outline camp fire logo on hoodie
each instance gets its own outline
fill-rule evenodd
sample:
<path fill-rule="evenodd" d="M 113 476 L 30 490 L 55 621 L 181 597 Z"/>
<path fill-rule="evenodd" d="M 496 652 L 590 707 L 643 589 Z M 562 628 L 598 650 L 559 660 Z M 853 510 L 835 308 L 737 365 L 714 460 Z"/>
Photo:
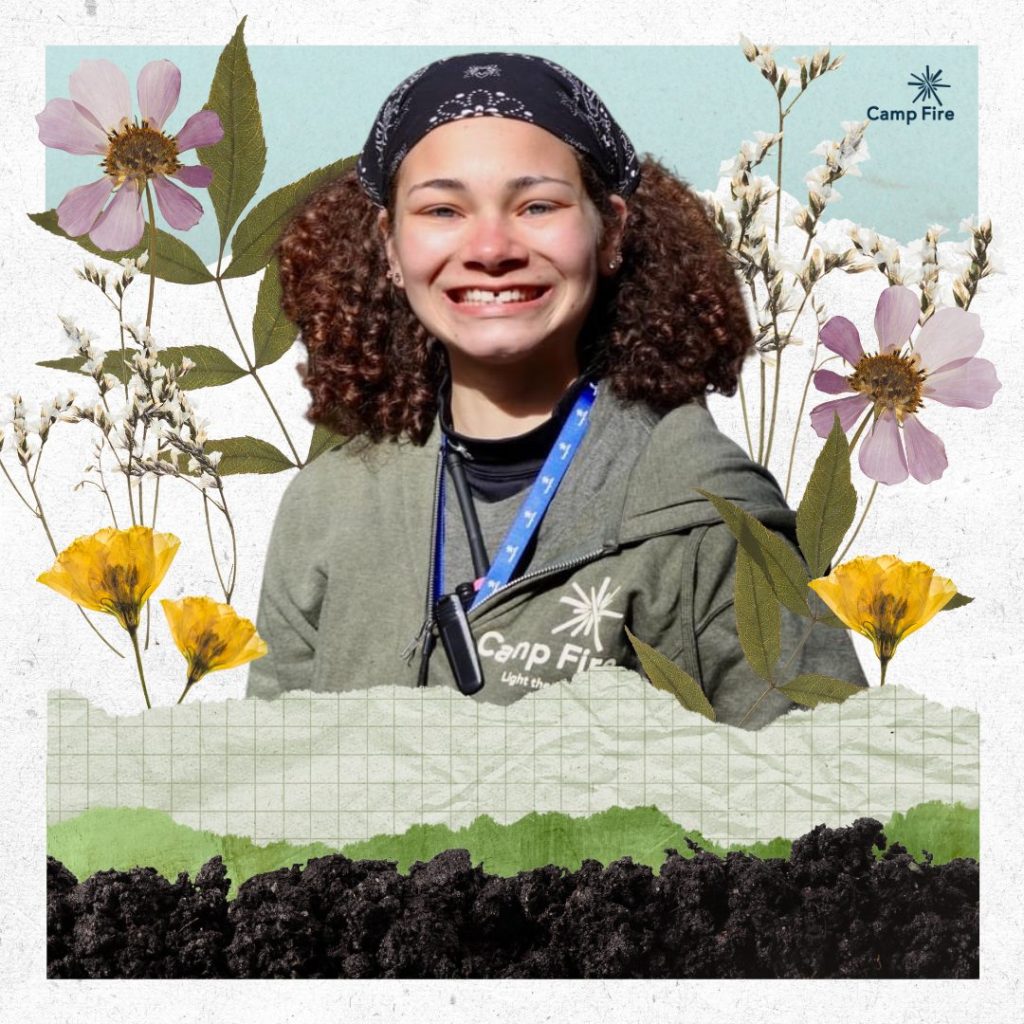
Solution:
<path fill-rule="evenodd" d="M 487 631 L 478 639 L 477 650 L 482 659 L 489 659 L 504 667 L 500 681 L 509 685 L 537 689 L 547 681 L 568 677 L 587 668 L 615 664 L 614 658 L 598 656 L 605 652 L 600 633 L 602 619 L 623 619 L 625 614 L 609 609 L 621 587 L 611 588 L 611 577 L 605 577 L 599 587 L 589 587 L 589 592 L 574 581 L 571 585 L 577 596 L 565 595 L 558 600 L 572 609 L 571 617 L 550 630 L 553 636 L 571 629 L 570 638 L 580 638 L 580 643 L 563 641 L 560 649 L 554 644 L 525 641 L 516 642 L 496 630 Z M 536 670 L 542 670 L 548 678 L 532 674 Z"/>
<path fill-rule="evenodd" d="M 559 602 L 573 607 L 574 613 L 569 620 L 553 628 L 551 632 L 555 634 L 571 628 L 571 637 L 577 637 L 582 633 L 585 639 L 593 636 L 595 650 L 600 653 L 603 649 L 600 637 L 600 625 L 603 618 L 624 618 L 623 614 L 609 610 L 610 605 L 621 588 L 617 587 L 609 593 L 608 589 L 611 583 L 610 577 L 605 576 L 599 588 L 590 587 L 589 595 L 575 581 L 571 585 L 580 597 L 562 596 Z"/>

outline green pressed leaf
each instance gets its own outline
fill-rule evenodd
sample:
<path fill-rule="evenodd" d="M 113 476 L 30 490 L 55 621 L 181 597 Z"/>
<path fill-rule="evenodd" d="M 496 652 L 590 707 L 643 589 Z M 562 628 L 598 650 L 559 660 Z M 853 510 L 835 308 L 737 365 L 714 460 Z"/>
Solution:
<path fill-rule="evenodd" d="M 281 309 L 281 289 L 276 261 L 272 261 L 265 272 L 260 284 L 252 326 L 255 356 L 255 366 L 259 368 L 274 363 L 289 351 L 297 338 L 297 330 Z"/>
<path fill-rule="evenodd" d="M 952 610 L 966 605 L 973 602 L 973 598 L 958 592 L 939 610 Z"/>
<path fill-rule="evenodd" d="M 804 617 L 810 617 L 811 613 L 806 597 L 809 578 L 799 556 L 782 537 L 768 529 L 756 519 L 727 499 L 698 490 L 715 507 L 741 547 L 745 550 L 764 575 L 776 596 L 790 610 Z"/>
<path fill-rule="evenodd" d="M 698 683 L 676 664 L 650 646 L 641 641 L 626 627 L 627 636 L 636 652 L 642 668 L 652 684 L 656 688 L 673 694 L 684 708 L 702 715 L 713 721 L 717 720 L 715 713 Z"/>
<path fill-rule="evenodd" d="M 816 578 L 824 575 L 843 538 L 853 522 L 856 510 L 856 493 L 851 483 L 849 445 L 837 415 L 832 429 L 816 462 L 797 512 L 796 523 L 798 541 L 802 555 L 808 564 L 812 578 Z"/>
<path fill-rule="evenodd" d="M 120 349 L 108 351 L 105 355 L 102 366 L 103 372 L 113 374 L 123 384 L 128 382 L 132 376 L 133 370 L 122 358 Z M 59 359 L 40 361 L 35 365 L 72 372 L 85 376 L 92 376 L 81 368 L 86 361 L 84 356 L 76 355 Z"/>
<path fill-rule="evenodd" d="M 260 201 L 245 217 L 238 226 L 231 241 L 231 263 L 222 275 L 225 279 L 246 276 L 257 272 L 266 266 L 272 255 L 272 248 L 297 207 L 322 185 L 344 174 L 353 167 L 358 157 L 351 156 L 315 170 L 300 179 L 273 192 Z"/>
<path fill-rule="evenodd" d="M 77 355 L 58 359 L 38 361 L 35 365 L 43 367 L 58 369 L 76 373 L 86 375 L 81 368 L 85 361 L 85 357 Z"/>
<path fill-rule="evenodd" d="M 761 571 L 741 546 L 737 550 L 735 580 L 735 617 L 740 644 L 751 667 L 766 680 L 771 680 L 774 667 L 780 655 L 781 608 L 778 600 Z"/>
<path fill-rule="evenodd" d="M 304 464 L 308 464 L 325 452 L 336 446 L 345 442 L 347 438 L 318 423 L 314 430 Z"/>
<path fill-rule="evenodd" d="M 778 688 L 780 691 L 797 704 L 812 708 L 821 703 L 840 703 L 856 693 L 863 692 L 864 688 L 845 681 L 817 674 L 805 674 L 797 677 L 787 684 Z"/>
<path fill-rule="evenodd" d="M 220 229 L 220 246 L 223 253 L 229 233 L 256 192 L 262 179 L 266 161 L 266 148 L 255 82 L 252 73 L 243 36 L 245 21 L 243 17 L 230 41 L 220 55 L 205 109 L 213 109 L 219 116 L 224 132 L 223 140 L 213 146 L 197 149 L 200 162 L 214 171 L 209 191 Z"/>
<path fill-rule="evenodd" d="M 218 349 L 209 346 L 193 345 L 163 349 L 158 353 L 161 364 L 165 366 L 179 365 L 183 357 L 189 357 L 196 365 L 181 381 L 181 388 L 186 391 L 227 384 L 245 375 L 246 371 L 237 365 Z M 123 384 L 130 380 L 133 370 L 123 359 L 120 348 L 107 351 L 103 363 L 103 372 L 115 375 Z M 84 357 L 78 355 L 55 360 L 40 361 L 37 365 L 88 375 L 81 368 L 85 361 Z"/>
<path fill-rule="evenodd" d="M 257 474 L 271 474 L 294 468 L 294 463 L 283 453 L 267 441 L 249 436 L 238 437 L 207 441 L 203 448 L 208 452 L 222 452 L 222 458 L 217 468 L 220 475 Z"/>
<path fill-rule="evenodd" d="M 185 356 L 195 363 L 195 367 L 181 378 L 180 387 L 184 390 L 188 391 L 230 383 L 246 375 L 247 371 L 237 365 L 225 354 L 215 347 L 200 345 L 163 348 L 159 353 L 160 362 L 165 365 L 178 365 Z"/>
<path fill-rule="evenodd" d="M 140 272 L 146 274 L 150 273 L 150 263 L 155 267 L 155 277 L 177 284 L 200 284 L 212 281 L 213 276 L 203 263 L 198 254 L 178 238 L 158 228 L 156 235 L 156 255 Z M 148 228 L 144 235 L 143 242 L 131 249 L 117 252 L 99 249 L 89 239 L 88 235 L 72 238 L 58 226 L 56 209 L 28 215 L 33 222 L 59 237 L 68 238 L 87 252 L 116 263 L 123 258 L 136 258 L 148 250 Z"/>

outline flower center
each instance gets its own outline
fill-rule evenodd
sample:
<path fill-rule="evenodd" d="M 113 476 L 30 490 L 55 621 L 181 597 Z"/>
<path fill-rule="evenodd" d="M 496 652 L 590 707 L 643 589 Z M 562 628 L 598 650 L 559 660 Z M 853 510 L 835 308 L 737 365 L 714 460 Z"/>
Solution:
<path fill-rule="evenodd" d="M 868 619 L 863 626 L 864 635 L 870 638 L 875 646 L 876 656 L 885 661 L 891 658 L 906 629 L 905 618 L 908 602 L 893 595 L 882 592 L 875 596 L 867 611 Z"/>
<path fill-rule="evenodd" d="M 140 592 L 139 581 L 139 570 L 137 566 L 108 565 L 105 568 L 100 586 L 106 592 L 102 601 L 121 622 L 125 628 L 131 630 L 137 628 L 139 621 L 139 596 Z"/>
<path fill-rule="evenodd" d="M 220 637 L 214 629 L 206 629 L 194 640 L 194 647 L 189 654 L 189 671 L 187 683 L 191 685 L 210 671 L 215 661 L 222 656 L 227 647 L 227 640 Z"/>
<path fill-rule="evenodd" d="M 101 165 L 106 174 L 114 179 L 116 187 L 128 180 L 134 180 L 141 191 L 147 179 L 156 175 L 172 175 L 181 168 L 176 142 L 171 138 L 152 128 L 144 118 L 141 126 L 126 121 L 108 135 L 108 147 L 107 154 Z"/>
<path fill-rule="evenodd" d="M 898 351 L 865 356 L 858 363 L 848 381 L 852 389 L 868 396 L 874 401 L 877 413 L 889 409 L 894 412 L 899 422 L 903 421 L 904 415 L 915 413 L 922 403 L 922 387 L 926 374 L 921 368 L 917 354 L 901 355 Z"/>

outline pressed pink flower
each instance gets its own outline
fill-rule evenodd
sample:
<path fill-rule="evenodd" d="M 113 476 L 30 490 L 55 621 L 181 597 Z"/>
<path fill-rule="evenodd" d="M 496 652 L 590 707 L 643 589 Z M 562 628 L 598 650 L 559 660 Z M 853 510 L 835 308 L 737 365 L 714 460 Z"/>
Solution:
<path fill-rule="evenodd" d="M 904 286 L 891 286 L 880 294 L 873 320 L 880 347 L 877 354 L 865 354 L 855 324 L 840 315 L 830 318 L 818 334 L 822 343 L 852 366 L 853 372 L 848 377 L 823 368 L 814 375 L 817 389 L 830 394 L 853 392 L 852 396 L 822 403 L 810 411 L 811 424 L 819 436 L 827 438 L 837 413 L 843 430 L 849 432 L 867 409 L 873 408 L 873 422 L 860 447 L 859 464 L 866 476 L 884 484 L 898 484 L 911 475 L 923 484 L 939 479 L 948 465 L 943 442 L 920 422 L 916 414 L 928 399 L 950 406 L 986 408 L 1001 385 L 991 361 L 974 357 L 984 337 L 978 316 L 955 306 L 937 310 L 919 331 L 916 340 L 904 350 L 918 322 L 920 307 L 916 294 Z"/>
<path fill-rule="evenodd" d="M 110 60 L 82 61 L 70 77 L 70 99 L 51 99 L 37 118 L 40 141 L 47 146 L 80 155 L 100 154 L 104 178 L 71 190 L 57 207 L 58 225 L 73 238 L 86 234 L 101 249 L 115 251 L 130 249 L 140 241 L 145 225 L 140 203 L 147 181 L 151 179 L 161 213 L 172 227 L 186 231 L 198 222 L 204 210 L 198 201 L 169 179 L 174 178 L 193 188 L 206 188 L 213 176 L 209 167 L 181 165 L 179 155 L 190 148 L 211 146 L 221 140 L 224 134 L 218 114 L 205 109 L 190 116 L 176 136 L 168 136 L 162 128 L 179 100 L 181 76 L 178 68 L 168 60 L 151 61 L 142 69 L 136 82 L 141 121 L 133 122 L 129 81 Z"/>

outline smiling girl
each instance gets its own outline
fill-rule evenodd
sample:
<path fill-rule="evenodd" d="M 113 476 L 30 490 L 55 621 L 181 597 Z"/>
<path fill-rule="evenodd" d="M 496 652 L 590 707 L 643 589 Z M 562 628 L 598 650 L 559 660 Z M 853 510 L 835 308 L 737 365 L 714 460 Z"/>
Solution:
<path fill-rule="evenodd" d="M 682 666 L 704 689 L 721 721 L 738 723 L 764 686 L 742 658 L 733 611 L 735 542 L 699 488 L 725 496 L 791 539 L 795 523 L 774 479 L 717 430 L 703 402 L 710 390 L 732 395 L 753 339 L 737 282 L 705 211 L 687 186 L 649 156 L 641 160 L 595 92 L 561 66 L 524 54 L 483 53 L 454 57 L 428 65 L 401 83 L 383 104 L 355 171 L 320 190 L 297 214 L 278 245 L 286 314 L 300 327 L 309 356 L 304 379 L 313 399 L 309 416 L 348 439 L 299 472 L 284 494 L 268 551 L 258 623 L 270 653 L 250 669 L 249 695 L 272 696 L 286 689 L 339 690 L 379 684 L 456 686 L 473 699 L 505 704 L 589 667 L 608 663 L 639 668 L 624 627 Z M 783 610 L 783 657 L 793 673 L 819 672 L 866 685 L 847 634 L 818 630 L 805 640 L 802 620 Z M 774 691 L 745 723 L 756 728 L 794 706 Z"/>

